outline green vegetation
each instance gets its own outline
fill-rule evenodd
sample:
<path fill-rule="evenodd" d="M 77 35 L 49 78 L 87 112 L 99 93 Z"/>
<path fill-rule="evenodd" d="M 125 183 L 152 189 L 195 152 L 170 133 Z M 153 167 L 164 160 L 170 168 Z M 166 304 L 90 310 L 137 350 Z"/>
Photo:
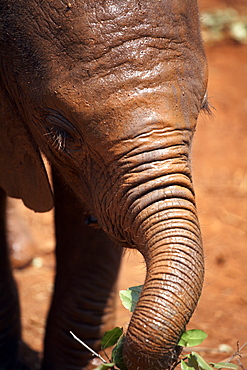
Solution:
<path fill-rule="evenodd" d="M 103 351 L 110 347 L 115 346 L 112 351 L 112 355 L 111 362 L 105 362 L 93 370 L 118 369 L 123 370 L 127 370 L 122 357 L 122 350 L 124 339 L 124 334 L 122 328 L 117 327 L 106 332 L 101 341 L 101 347 Z M 229 362 L 212 363 L 208 363 L 196 352 L 193 351 L 186 355 L 182 354 L 177 364 L 177 365 L 181 364 L 181 370 L 202 370 L 225 369 L 229 369 L 234 370 L 238 369 L 238 366 Z M 184 347 L 193 347 L 199 345 L 207 336 L 207 334 L 201 330 L 194 329 L 183 332 L 177 345 Z M 120 297 L 124 307 L 133 312 L 140 295 L 143 286 L 136 286 L 120 291 Z"/>
<path fill-rule="evenodd" d="M 208 364 L 199 354 L 195 352 L 192 352 L 188 355 L 187 355 L 185 359 L 181 359 L 181 369 L 184 370 L 212 370 L 212 368 L 217 369 L 222 369 L 220 368 L 226 369 L 230 369 L 234 370 L 238 369 L 238 366 L 234 364 L 228 362 L 212 363 Z"/>

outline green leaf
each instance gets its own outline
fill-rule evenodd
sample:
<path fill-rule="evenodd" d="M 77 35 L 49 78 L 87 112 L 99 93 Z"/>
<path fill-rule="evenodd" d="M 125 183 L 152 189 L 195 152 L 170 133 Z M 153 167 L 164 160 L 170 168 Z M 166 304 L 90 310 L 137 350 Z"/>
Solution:
<path fill-rule="evenodd" d="M 179 346 L 186 347 L 190 347 L 195 346 L 200 344 L 207 338 L 207 334 L 203 331 L 198 329 L 194 329 L 183 332 L 183 333 L 178 343 Z"/>
<path fill-rule="evenodd" d="M 106 364 L 102 364 L 96 368 L 92 369 L 95 370 L 103 370 L 111 368 L 112 368 L 116 365 L 113 363 L 104 363 Z"/>
<path fill-rule="evenodd" d="M 238 365 L 226 362 L 212 363 L 210 361 L 210 366 L 211 364 L 214 368 L 219 369 L 221 369 L 222 368 L 235 370 L 238 369 Z"/>
<path fill-rule="evenodd" d="M 119 292 L 120 298 L 124 307 L 132 312 L 133 312 L 140 296 L 141 290 L 142 292 L 143 285 L 141 285 L 139 286 L 131 287 L 126 290 L 122 290 Z"/>
<path fill-rule="evenodd" d="M 195 357 L 199 368 L 202 370 L 212 370 L 212 368 L 198 353 L 194 352 L 192 352 L 190 356 L 191 356 Z"/>
<path fill-rule="evenodd" d="M 187 366 L 190 368 L 197 370 L 199 370 L 199 366 L 197 360 L 197 359 L 194 355 L 193 356 L 191 352 L 188 356 L 187 354 Z"/>
<path fill-rule="evenodd" d="M 112 355 L 112 360 L 116 365 L 119 369 L 123 370 L 127 370 L 127 369 L 124 363 L 123 358 L 122 352 L 124 339 L 125 339 L 124 335 L 122 335 L 119 339 L 116 346 L 113 348 Z"/>
<path fill-rule="evenodd" d="M 116 344 L 118 340 L 123 333 L 123 329 L 119 327 L 115 327 L 115 328 L 109 331 L 105 332 L 105 333 L 101 341 L 101 347 L 103 350 L 112 346 Z"/>
<path fill-rule="evenodd" d="M 184 370 L 194 370 L 195 368 L 194 367 L 190 367 L 185 361 L 181 360 L 181 369 Z"/>

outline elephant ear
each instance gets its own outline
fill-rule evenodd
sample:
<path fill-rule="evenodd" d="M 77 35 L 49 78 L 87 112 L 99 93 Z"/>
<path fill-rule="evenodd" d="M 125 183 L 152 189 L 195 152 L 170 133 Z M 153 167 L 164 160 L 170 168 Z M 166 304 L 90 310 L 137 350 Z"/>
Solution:
<path fill-rule="evenodd" d="M 22 199 L 25 205 L 37 212 L 44 212 L 50 210 L 53 206 L 53 196 L 45 167 L 38 148 L 32 139 L 31 135 L 24 123 L 15 105 L 12 103 L 4 89 L 0 83 L 0 186 L 9 196 Z"/>

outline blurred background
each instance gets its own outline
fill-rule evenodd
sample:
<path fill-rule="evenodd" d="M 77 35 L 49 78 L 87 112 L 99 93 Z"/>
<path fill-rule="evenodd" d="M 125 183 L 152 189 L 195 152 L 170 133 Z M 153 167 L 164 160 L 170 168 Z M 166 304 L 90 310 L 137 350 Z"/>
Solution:
<path fill-rule="evenodd" d="M 213 115 L 202 114 L 199 119 L 193 147 L 193 174 L 198 208 L 204 243 L 206 270 L 205 282 L 202 297 L 188 327 L 207 331 L 208 337 L 201 346 L 200 353 L 209 361 L 218 361 L 228 359 L 237 349 L 237 342 L 241 347 L 247 340 L 247 0 L 207 0 L 199 2 L 202 24 L 202 31 L 209 67 L 209 82 L 208 93 Z M 10 242 L 17 253 L 25 238 L 16 241 L 13 237 L 21 228 L 32 234 L 30 250 L 25 257 L 28 266 L 21 269 L 15 269 L 15 277 L 20 287 L 24 339 L 36 352 L 41 350 L 45 319 L 50 297 L 54 272 L 54 259 L 53 252 L 54 244 L 52 212 L 44 214 L 35 214 L 23 206 L 21 201 L 9 200 L 9 218 Z M 137 252 L 126 251 L 120 276 L 119 289 L 125 289 L 131 286 L 142 284 L 145 276 L 145 266 Z M 117 325 L 127 327 L 129 314 L 118 301 Z M 241 364 L 247 369 L 247 346 L 242 351 Z M 15 263 L 18 267 L 18 252 Z M 15 223 L 16 218 L 22 222 Z M 37 363 L 34 368 L 38 369 Z"/>

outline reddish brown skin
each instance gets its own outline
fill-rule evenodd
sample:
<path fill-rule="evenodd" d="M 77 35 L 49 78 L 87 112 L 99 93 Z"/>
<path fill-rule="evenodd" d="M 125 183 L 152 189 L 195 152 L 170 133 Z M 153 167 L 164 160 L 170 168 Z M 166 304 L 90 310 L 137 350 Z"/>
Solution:
<path fill-rule="evenodd" d="M 22 198 L 25 204 L 36 211 L 47 211 L 55 204 L 55 211 L 57 272 L 53 298 L 46 329 L 43 370 L 80 369 L 87 366 L 90 356 L 69 334 L 70 329 L 89 345 L 97 350 L 102 332 L 111 327 L 114 314 L 115 288 L 123 247 L 136 247 L 144 256 L 147 266 L 146 281 L 127 333 L 123 351 L 125 362 L 129 370 L 163 369 L 172 367 L 179 352 L 177 342 L 195 308 L 201 292 L 203 280 L 203 253 L 191 177 L 190 150 L 198 114 L 206 105 L 207 66 L 200 36 L 197 4 L 195 0 L 115 1 L 34 1 L 0 0 L 0 7 L 0 95 L 1 135 L 0 150 L 1 221 L 1 271 L 0 287 L 5 293 L 0 298 L 0 361 L 2 368 L 14 370 L 18 359 L 18 342 L 20 338 L 20 327 L 17 297 L 9 267 L 4 216 L 5 208 L 5 195 Z M 53 178 L 53 196 L 39 151 L 46 155 L 52 166 Z"/>
<path fill-rule="evenodd" d="M 7 208 L 7 219 L 8 243 L 10 256 L 11 266 L 15 269 L 21 269 L 25 268 L 30 265 L 35 255 L 36 249 L 35 241 L 26 220 L 23 217 L 22 212 L 20 212 L 16 206 L 15 201 L 12 201 L 12 198 L 9 198 Z"/>

